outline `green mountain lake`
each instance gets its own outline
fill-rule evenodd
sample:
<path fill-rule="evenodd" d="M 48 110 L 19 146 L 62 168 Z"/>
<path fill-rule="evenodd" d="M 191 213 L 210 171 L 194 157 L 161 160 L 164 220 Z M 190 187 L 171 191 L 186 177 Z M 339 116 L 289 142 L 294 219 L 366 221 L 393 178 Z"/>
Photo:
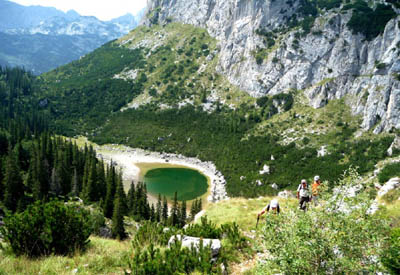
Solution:
<path fill-rule="evenodd" d="M 208 188 L 208 182 L 206 176 L 205 176 L 196 170 L 184 168 L 158 168 L 147 171 L 143 178 L 145 183 L 146 183 L 148 192 L 154 196 L 158 196 L 158 194 L 165 195 L 168 199 L 173 199 L 175 191 L 178 191 L 178 200 L 182 201 L 184 200 L 189 201 L 205 194 Z"/>

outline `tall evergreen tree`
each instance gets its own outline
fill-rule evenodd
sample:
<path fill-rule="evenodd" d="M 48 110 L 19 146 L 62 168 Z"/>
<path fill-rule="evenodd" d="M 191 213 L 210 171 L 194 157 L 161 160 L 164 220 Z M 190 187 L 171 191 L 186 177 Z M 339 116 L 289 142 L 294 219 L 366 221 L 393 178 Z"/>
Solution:
<path fill-rule="evenodd" d="M 79 186 L 79 182 L 78 173 L 76 168 L 74 168 L 73 171 L 74 171 L 73 174 L 71 181 L 71 195 L 74 196 L 79 196 L 80 189 Z"/>
<path fill-rule="evenodd" d="M 14 212 L 17 208 L 19 200 L 23 199 L 24 191 L 24 187 L 17 162 L 10 145 L 9 150 L 9 154 L 7 158 L 5 170 L 5 175 L 3 180 L 4 192 L 4 205 L 10 210 Z"/>
<path fill-rule="evenodd" d="M 169 210 L 168 209 L 168 205 L 166 196 L 164 196 L 163 199 L 162 217 L 162 220 L 164 224 L 166 224 L 168 219 L 168 214 Z"/>
<path fill-rule="evenodd" d="M 106 190 L 107 190 L 105 174 L 105 168 L 103 160 L 102 160 L 98 163 L 97 168 L 97 200 L 103 199 L 104 201 L 106 194 Z"/>
<path fill-rule="evenodd" d="M 122 215 L 124 215 L 124 216 L 128 214 L 127 200 L 123 185 L 122 173 L 118 173 L 117 184 L 116 192 L 115 197 L 117 197 L 119 198 L 122 209 Z"/>
<path fill-rule="evenodd" d="M 90 163 L 88 166 L 90 167 L 86 184 L 84 186 L 82 198 L 86 203 L 90 203 L 96 201 L 98 192 L 97 193 L 96 187 L 97 189 L 97 174 L 96 163 L 94 159 L 89 159 Z"/>
<path fill-rule="evenodd" d="M 142 197 L 140 201 L 141 207 L 141 215 L 143 219 L 148 220 L 150 219 L 150 206 L 148 202 L 147 193 L 147 187 L 145 183 L 142 183 L 142 188 L 143 192 L 142 193 Z"/>
<path fill-rule="evenodd" d="M 3 163 L 3 159 L 1 155 L 0 156 L 0 199 L 2 202 L 4 193 L 3 178 L 4 173 L 3 169 L 4 169 Z"/>
<path fill-rule="evenodd" d="M 117 195 L 114 201 L 113 213 L 112 218 L 112 236 L 117 239 L 122 240 L 126 238 L 126 232 L 124 226 L 124 217 L 122 213 L 123 211 L 123 203 L 120 197 Z"/>
<path fill-rule="evenodd" d="M 60 178 L 56 168 L 54 167 L 52 170 L 52 172 L 50 184 L 50 191 L 53 195 L 58 196 L 60 195 L 62 190 L 61 189 Z"/>
<path fill-rule="evenodd" d="M 180 227 L 183 227 L 185 225 L 187 218 L 187 208 L 186 201 L 184 200 L 181 205 L 180 216 Z"/>
<path fill-rule="evenodd" d="M 106 179 L 107 186 L 107 190 L 106 197 L 105 199 L 103 208 L 104 216 L 108 218 L 111 218 L 113 214 L 114 201 L 114 197 L 116 188 L 115 169 L 114 165 L 112 163 L 109 167 Z"/>
<path fill-rule="evenodd" d="M 82 179 L 81 196 L 82 198 L 86 195 L 87 191 L 87 184 L 89 176 L 90 166 L 91 163 L 89 158 L 87 157 L 85 157 L 84 162 L 83 174 Z"/>
<path fill-rule="evenodd" d="M 197 203 L 197 199 L 195 199 L 192 203 L 190 211 L 190 219 L 193 220 L 194 220 L 195 214 L 196 216 Z"/>
<path fill-rule="evenodd" d="M 154 204 L 152 204 L 150 210 L 150 219 L 152 222 L 156 221 L 156 216 Z"/>
<path fill-rule="evenodd" d="M 160 195 L 159 193 L 158 198 L 156 209 L 156 221 L 159 222 L 161 221 L 162 207 L 162 202 L 161 193 Z"/>
<path fill-rule="evenodd" d="M 41 159 L 41 156 L 38 154 L 35 155 L 34 168 L 34 177 L 33 194 L 34 200 L 40 200 L 45 199 L 48 195 L 50 187 L 49 184 L 49 180 L 48 171 L 49 167 L 48 163 L 46 159 Z"/>
<path fill-rule="evenodd" d="M 171 225 L 174 226 L 178 225 L 179 223 L 178 206 L 177 192 L 175 192 L 174 197 L 173 204 L 171 210 Z"/>
<path fill-rule="evenodd" d="M 199 200 L 196 214 L 200 212 L 202 209 L 202 200 L 200 197 Z"/>
<path fill-rule="evenodd" d="M 131 215 L 134 211 L 136 195 L 136 192 L 134 183 L 132 180 L 130 187 L 130 188 L 128 192 L 127 201 L 128 210 Z"/>

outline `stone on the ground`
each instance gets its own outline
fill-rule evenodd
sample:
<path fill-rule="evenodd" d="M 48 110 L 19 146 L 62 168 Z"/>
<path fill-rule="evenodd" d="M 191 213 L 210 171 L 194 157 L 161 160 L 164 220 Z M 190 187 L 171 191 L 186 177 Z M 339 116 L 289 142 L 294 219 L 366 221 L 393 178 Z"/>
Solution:
<path fill-rule="evenodd" d="M 168 247 L 169 247 L 178 240 L 182 242 L 182 247 L 186 247 L 190 249 L 192 246 L 197 249 L 199 249 L 201 240 L 203 241 L 203 247 L 210 246 L 211 252 L 211 254 L 213 258 L 217 256 L 218 255 L 221 248 L 221 241 L 218 239 L 202 239 L 197 237 L 193 237 L 182 235 L 173 235 L 168 242 Z"/>
<path fill-rule="evenodd" d="M 400 187 L 400 178 L 398 177 L 390 179 L 388 182 L 387 182 L 380 188 L 378 192 L 378 196 L 383 196 L 387 193 L 392 190 Z"/>
<path fill-rule="evenodd" d="M 295 196 L 292 192 L 288 190 L 283 190 L 285 191 L 282 191 L 278 193 L 278 197 L 287 199 L 290 198 L 295 198 Z"/>
<path fill-rule="evenodd" d="M 259 173 L 261 175 L 266 174 L 270 174 L 270 167 L 268 165 L 264 165 L 263 168 L 263 170 L 260 170 Z"/>
<path fill-rule="evenodd" d="M 104 227 L 100 227 L 99 232 L 99 236 L 105 238 L 112 238 L 112 232 L 110 228 L 106 226 L 102 226 Z"/>
<path fill-rule="evenodd" d="M 393 150 L 396 149 L 400 149 L 400 137 L 396 136 L 394 140 L 391 145 L 387 151 L 388 156 L 392 156 L 393 154 Z"/>

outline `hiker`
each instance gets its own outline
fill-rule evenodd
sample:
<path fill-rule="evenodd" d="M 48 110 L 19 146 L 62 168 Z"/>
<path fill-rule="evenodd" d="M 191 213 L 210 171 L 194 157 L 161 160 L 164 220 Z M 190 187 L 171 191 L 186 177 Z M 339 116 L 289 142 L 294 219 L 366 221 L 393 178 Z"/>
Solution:
<path fill-rule="evenodd" d="M 271 209 L 274 214 L 279 214 L 280 212 L 280 208 L 279 203 L 277 199 L 274 199 L 258 214 L 258 218 L 264 214 L 265 212 L 269 212 Z"/>
<path fill-rule="evenodd" d="M 317 174 L 314 178 L 314 181 L 312 185 L 312 197 L 311 201 L 313 202 L 314 206 L 318 205 L 319 195 L 319 188 L 321 184 L 321 181 L 319 176 Z"/>
<path fill-rule="evenodd" d="M 297 192 L 297 197 L 299 200 L 299 208 L 304 211 L 306 210 L 307 206 L 307 204 L 310 200 L 309 187 L 306 180 L 302 178 L 301 183 L 298 187 Z"/>

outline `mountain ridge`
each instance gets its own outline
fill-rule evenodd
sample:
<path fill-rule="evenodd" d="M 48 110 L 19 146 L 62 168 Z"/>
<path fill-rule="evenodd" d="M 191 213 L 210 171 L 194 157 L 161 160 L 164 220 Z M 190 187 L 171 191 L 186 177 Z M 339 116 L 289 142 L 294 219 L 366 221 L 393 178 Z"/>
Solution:
<path fill-rule="evenodd" d="M 398 76 L 400 65 L 398 57 L 400 36 L 398 9 L 388 1 L 381 1 L 383 6 L 368 7 L 362 0 L 348 2 L 342 1 L 305 1 L 299 0 L 280 2 L 274 0 L 262 1 L 217 0 L 185 1 L 154 0 L 149 2 L 147 16 L 142 24 L 148 25 L 176 21 L 206 28 L 212 37 L 217 38 L 220 49 L 220 54 L 217 71 L 227 77 L 230 82 L 256 97 L 285 93 L 291 89 L 304 90 L 311 106 L 315 108 L 323 107 L 329 100 L 347 97 L 354 115 L 363 115 L 362 129 L 367 130 L 373 129 L 375 133 L 400 128 L 400 111 L 396 103 L 400 101 L 400 87 Z M 355 32 L 350 26 L 360 11 L 367 9 L 369 18 L 378 10 L 385 14 L 393 14 L 379 31 L 377 36 L 367 40 L 368 36 Z M 392 7 L 396 14 L 390 13 L 386 7 Z M 332 3 L 321 8 L 320 3 Z M 290 27 L 295 19 L 297 24 Z"/>
<path fill-rule="evenodd" d="M 137 26 L 140 17 L 142 13 L 139 12 L 136 16 L 129 14 L 107 21 L 102 21 L 93 16 L 81 16 L 76 11 L 71 10 L 65 13 L 54 8 L 43 7 L 39 6 L 30 6 L 26 7 L 12 2 L 2 0 L 0 3 L 0 32 L 4 40 L 0 48 L 0 65 L 7 66 L 19 66 L 32 71 L 36 74 L 40 74 L 77 59 L 99 47 L 109 41 L 124 35 Z"/>

